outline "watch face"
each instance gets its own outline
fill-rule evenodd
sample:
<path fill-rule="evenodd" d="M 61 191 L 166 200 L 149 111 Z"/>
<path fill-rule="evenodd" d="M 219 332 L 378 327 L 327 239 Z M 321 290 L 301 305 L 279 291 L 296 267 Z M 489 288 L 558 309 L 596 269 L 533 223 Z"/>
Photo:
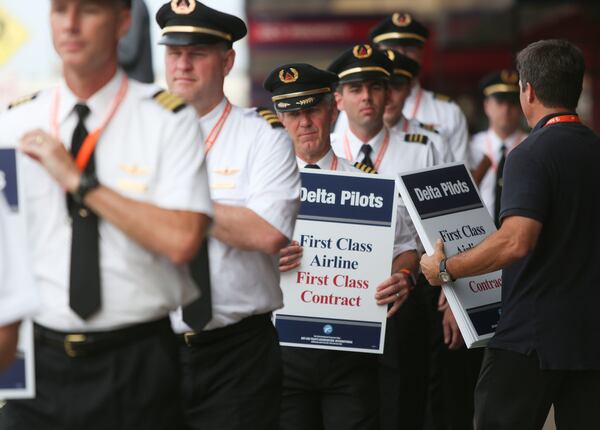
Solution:
<path fill-rule="evenodd" d="M 447 283 L 452 281 L 450 275 L 446 272 L 440 272 L 439 275 L 440 280 L 444 283 Z"/>

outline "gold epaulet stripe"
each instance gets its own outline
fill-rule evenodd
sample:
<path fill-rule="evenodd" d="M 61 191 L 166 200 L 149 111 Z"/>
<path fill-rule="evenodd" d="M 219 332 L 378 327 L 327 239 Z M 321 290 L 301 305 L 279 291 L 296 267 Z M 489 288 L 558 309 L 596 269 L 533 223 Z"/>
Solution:
<path fill-rule="evenodd" d="M 434 98 L 438 100 L 449 102 L 452 100 L 451 97 L 448 96 L 443 94 L 435 93 L 434 94 Z"/>
<path fill-rule="evenodd" d="M 405 137 L 405 141 L 408 142 L 416 143 L 427 144 L 429 140 L 427 136 L 426 135 L 418 134 L 406 134 Z"/>
<path fill-rule="evenodd" d="M 377 174 L 378 172 L 372 167 L 366 165 L 360 162 L 355 162 L 354 165 L 354 167 L 366 173 L 373 174 Z"/>
<path fill-rule="evenodd" d="M 261 116 L 270 124 L 272 128 L 283 128 L 284 126 L 279 120 L 278 116 L 272 111 L 270 109 L 264 108 L 258 107 L 260 108 L 256 108 L 257 113 Z"/>
<path fill-rule="evenodd" d="M 166 109 L 174 113 L 176 113 L 183 109 L 186 105 L 185 101 L 180 97 L 165 90 L 160 90 L 162 91 L 157 92 L 153 97 L 158 103 Z"/>
<path fill-rule="evenodd" d="M 17 99 L 13 101 L 8 105 L 7 109 L 9 110 L 21 105 L 22 105 L 33 100 L 37 97 L 38 93 L 34 93 Z"/>
<path fill-rule="evenodd" d="M 429 124 L 421 123 L 419 121 L 419 126 L 424 129 L 434 133 L 439 134 L 439 132 L 435 127 L 433 124 Z"/>

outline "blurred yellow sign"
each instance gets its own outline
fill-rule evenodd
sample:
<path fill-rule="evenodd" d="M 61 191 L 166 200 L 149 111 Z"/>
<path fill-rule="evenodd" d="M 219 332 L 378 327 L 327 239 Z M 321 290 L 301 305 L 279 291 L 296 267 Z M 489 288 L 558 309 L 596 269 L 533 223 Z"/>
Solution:
<path fill-rule="evenodd" d="M 28 38 L 28 34 L 26 28 L 15 18 L 9 15 L 4 9 L 0 7 L 0 65 L 2 65 L 24 45 Z"/>

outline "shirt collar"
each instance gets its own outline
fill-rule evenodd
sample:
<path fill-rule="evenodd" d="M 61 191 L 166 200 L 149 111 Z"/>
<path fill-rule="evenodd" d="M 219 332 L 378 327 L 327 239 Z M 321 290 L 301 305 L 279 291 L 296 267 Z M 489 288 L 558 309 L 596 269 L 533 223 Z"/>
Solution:
<path fill-rule="evenodd" d="M 544 127 L 547 122 L 552 118 L 557 116 L 566 115 L 577 115 L 577 113 L 573 112 L 565 111 L 567 112 L 557 112 L 544 116 L 535 126 L 532 131 L 532 133 Z"/>
<path fill-rule="evenodd" d="M 223 111 L 227 100 L 225 96 L 211 111 L 204 115 L 200 118 L 200 122 L 203 129 L 206 133 L 215 125 Z"/>
<path fill-rule="evenodd" d="M 372 154 L 378 154 L 379 150 L 383 143 L 387 131 L 385 127 L 383 127 L 374 137 L 369 140 L 366 144 L 370 145 L 373 149 Z M 346 135 L 350 144 L 351 151 L 354 158 L 358 156 L 360 149 L 365 142 L 364 142 L 354 135 L 349 127 L 348 127 Z"/>
<path fill-rule="evenodd" d="M 493 144 L 500 148 L 503 141 L 507 148 L 511 148 L 521 141 L 521 137 L 525 134 L 519 129 L 515 130 L 511 135 L 504 139 L 502 139 L 490 128 L 488 132 Z"/>
<path fill-rule="evenodd" d="M 60 126 L 71 114 L 74 114 L 73 108 L 78 103 L 85 103 L 91 110 L 90 121 L 85 124 L 90 124 L 89 129 L 98 125 L 116 97 L 125 73 L 119 68 L 111 80 L 99 90 L 86 100 L 82 100 L 74 95 L 64 80 L 59 84 L 60 104 L 58 110 L 58 121 Z"/>
<path fill-rule="evenodd" d="M 299 168 L 303 168 L 308 164 L 314 164 L 318 165 L 321 169 L 326 170 L 330 170 L 333 157 L 333 151 L 330 147 L 329 151 L 317 162 L 315 163 L 308 163 L 305 161 L 296 156 L 296 160 Z"/>

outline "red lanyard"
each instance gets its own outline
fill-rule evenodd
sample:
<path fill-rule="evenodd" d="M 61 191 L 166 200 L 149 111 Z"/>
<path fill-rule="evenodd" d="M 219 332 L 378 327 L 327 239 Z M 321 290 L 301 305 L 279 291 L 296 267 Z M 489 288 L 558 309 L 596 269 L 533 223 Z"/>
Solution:
<path fill-rule="evenodd" d="M 226 105 L 221 115 L 214 126 L 211 131 L 208 135 L 205 141 L 205 155 L 210 151 L 218 137 L 224 125 L 224 124 L 232 109 L 232 106 L 228 99 L 226 100 Z"/>
<path fill-rule="evenodd" d="M 94 151 L 100 137 L 107 126 L 112 119 L 125 97 L 128 89 L 128 79 L 125 74 L 122 81 L 116 97 L 109 109 L 100 126 L 89 134 L 85 139 L 75 158 L 75 163 L 80 171 L 84 171 Z M 60 135 L 58 121 L 58 113 L 60 101 L 59 87 L 55 92 L 51 107 L 50 117 L 51 129 L 55 138 L 60 141 Z"/>
<path fill-rule="evenodd" d="M 390 131 L 386 130 L 384 140 L 381 148 L 374 164 L 375 170 L 379 170 L 379 167 L 382 161 L 388 147 L 389 143 L 389 132 Z M 344 136 L 344 147 L 347 160 L 353 160 L 354 156 L 353 158 L 351 151 L 348 137 L 347 132 Z"/>
<path fill-rule="evenodd" d="M 574 115 L 570 114 L 571 115 L 562 115 L 554 117 L 550 119 L 545 123 L 543 127 L 559 123 L 576 123 L 581 124 L 581 121 L 578 115 Z"/>

